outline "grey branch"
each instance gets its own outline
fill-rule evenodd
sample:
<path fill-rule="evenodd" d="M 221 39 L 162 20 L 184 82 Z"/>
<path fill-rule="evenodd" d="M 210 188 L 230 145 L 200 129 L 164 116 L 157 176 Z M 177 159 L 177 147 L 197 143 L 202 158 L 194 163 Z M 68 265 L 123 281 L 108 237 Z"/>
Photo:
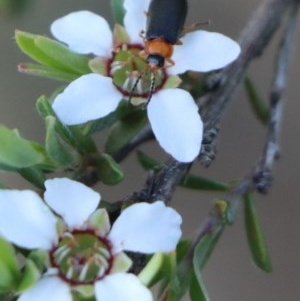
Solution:
<path fill-rule="evenodd" d="M 265 0 L 259 7 L 241 33 L 239 41 L 242 49 L 242 52 L 237 60 L 217 75 L 218 84 L 214 91 L 205 96 L 200 102 L 204 102 L 208 104 L 205 108 L 205 112 L 203 116 L 205 124 L 204 137 L 211 137 L 211 131 L 215 132 L 214 138 L 211 142 L 212 144 L 217 137 L 217 129 L 222 117 L 239 84 L 243 79 L 248 67 L 252 60 L 261 55 L 264 49 L 268 44 L 273 35 L 280 25 L 283 17 L 288 8 L 292 7 L 299 0 Z M 173 160 L 166 164 L 164 168 L 159 173 L 155 175 L 152 181 L 151 193 L 149 196 L 149 201 L 154 201 L 159 199 L 165 201 L 170 199 L 180 179 L 189 168 L 188 164 L 179 163 Z M 202 148 L 202 153 L 199 159 L 213 157 L 213 155 L 203 153 L 208 149 L 213 149 L 206 146 L 206 148 Z M 145 189 L 150 191 L 149 187 Z M 177 169 L 173 168 L 177 165 Z"/>

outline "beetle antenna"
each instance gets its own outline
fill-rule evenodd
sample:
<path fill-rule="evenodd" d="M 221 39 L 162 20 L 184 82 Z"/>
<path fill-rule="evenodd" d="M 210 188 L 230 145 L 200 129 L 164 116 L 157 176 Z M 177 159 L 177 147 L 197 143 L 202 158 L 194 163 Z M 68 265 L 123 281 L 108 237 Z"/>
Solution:
<path fill-rule="evenodd" d="M 141 72 L 138 76 L 136 80 L 133 85 L 129 95 L 128 101 L 130 102 L 133 96 L 134 92 L 136 89 L 139 82 L 143 76 L 144 74 L 144 72 Z"/>
<path fill-rule="evenodd" d="M 155 87 L 155 82 L 156 78 L 155 77 L 155 73 L 153 72 L 151 72 L 151 83 L 149 91 L 149 95 L 147 100 L 147 104 L 149 103 L 152 97 Z"/>

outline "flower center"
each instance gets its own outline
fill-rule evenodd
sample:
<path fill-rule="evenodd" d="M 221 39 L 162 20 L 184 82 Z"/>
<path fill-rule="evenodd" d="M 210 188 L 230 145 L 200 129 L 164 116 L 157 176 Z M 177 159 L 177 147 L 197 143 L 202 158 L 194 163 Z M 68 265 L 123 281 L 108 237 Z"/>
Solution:
<path fill-rule="evenodd" d="M 65 233 L 59 242 L 56 248 L 51 251 L 50 256 L 53 266 L 58 268 L 60 276 L 66 281 L 70 282 L 73 284 L 86 284 L 91 283 L 104 277 L 111 269 L 113 257 L 111 252 L 111 248 L 109 243 L 106 239 L 98 237 L 91 231 L 74 231 L 71 233 Z"/>
<path fill-rule="evenodd" d="M 167 76 L 165 70 L 162 68 L 157 68 L 154 72 L 150 67 L 146 61 L 140 55 L 142 48 L 135 46 L 124 45 L 124 46 L 116 51 L 109 67 L 109 73 L 112 78 L 115 85 L 122 94 L 127 97 L 138 97 L 147 98 L 150 92 L 152 94 L 162 87 L 166 80 Z"/>

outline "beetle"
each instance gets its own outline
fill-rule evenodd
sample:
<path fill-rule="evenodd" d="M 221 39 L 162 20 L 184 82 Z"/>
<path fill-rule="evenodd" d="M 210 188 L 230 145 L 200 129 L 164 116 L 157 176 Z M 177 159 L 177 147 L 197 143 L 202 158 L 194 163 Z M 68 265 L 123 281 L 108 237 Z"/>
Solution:
<path fill-rule="evenodd" d="M 141 34 L 144 40 L 145 45 L 144 49 L 140 53 L 140 57 L 145 60 L 151 73 L 151 85 L 149 90 L 149 94 L 147 102 L 149 102 L 155 88 L 155 75 L 158 69 L 162 68 L 171 67 L 176 63 L 171 59 L 173 52 L 173 46 L 183 44 L 179 41 L 179 37 L 182 33 L 187 13 L 187 0 L 151 0 L 147 14 L 146 31 L 142 31 Z M 143 72 L 141 72 L 132 88 L 132 95 L 139 81 L 143 75 Z M 168 65 L 165 65 L 167 61 Z"/>

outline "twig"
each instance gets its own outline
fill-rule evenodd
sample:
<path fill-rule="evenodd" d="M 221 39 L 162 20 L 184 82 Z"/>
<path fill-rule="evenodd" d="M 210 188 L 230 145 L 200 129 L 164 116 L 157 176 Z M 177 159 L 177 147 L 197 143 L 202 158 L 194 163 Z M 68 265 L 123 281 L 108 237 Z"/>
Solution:
<path fill-rule="evenodd" d="M 282 111 L 283 94 L 285 90 L 287 79 L 289 60 L 290 60 L 296 28 L 296 19 L 300 4 L 299 1 L 293 3 L 290 8 L 288 23 L 283 33 L 283 37 L 278 54 L 277 64 L 275 67 L 275 77 L 270 92 L 270 120 L 269 120 L 265 146 L 261 159 L 248 175 L 239 183 L 228 198 L 228 207 L 227 218 L 230 222 L 234 222 L 240 202 L 247 193 L 249 193 L 255 189 L 262 193 L 267 193 L 270 187 L 272 177 L 271 173 L 274 161 L 277 157 L 279 148 L 278 140 Z M 195 238 L 193 245 L 195 247 L 205 234 L 211 231 L 222 222 L 222 216 L 216 214 L 212 214 L 203 225 Z"/>
<path fill-rule="evenodd" d="M 242 79 L 250 62 L 255 58 L 260 55 L 266 46 L 280 24 L 281 19 L 285 11 L 294 3 L 298 2 L 298 0 L 266 0 L 259 7 L 248 24 L 243 31 L 240 37 L 240 43 L 242 50 L 240 56 L 237 60 L 218 75 L 218 80 L 219 84 L 213 92 L 206 96 L 209 105 L 206 107 L 206 111 L 203 118 L 205 122 L 205 137 L 218 126 L 221 118 L 224 114 L 225 109 L 228 105 L 239 83 Z M 164 167 L 159 173 L 155 175 L 153 181 L 155 184 L 150 190 L 148 186 L 148 191 L 152 191 L 149 200 L 153 201 L 159 198 L 163 200 L 169 200 L 174 192 L 176 185 L 187 170 L 189 165 L 177 162 L 174 159 L 164 166 Z M 206 148 L 202 148 L 201 159 L 206 158 L 213 157 L 213 154 L 209 154 L 205 153 Z M 208 148 L 210 150 L 213 148 Z"/>

